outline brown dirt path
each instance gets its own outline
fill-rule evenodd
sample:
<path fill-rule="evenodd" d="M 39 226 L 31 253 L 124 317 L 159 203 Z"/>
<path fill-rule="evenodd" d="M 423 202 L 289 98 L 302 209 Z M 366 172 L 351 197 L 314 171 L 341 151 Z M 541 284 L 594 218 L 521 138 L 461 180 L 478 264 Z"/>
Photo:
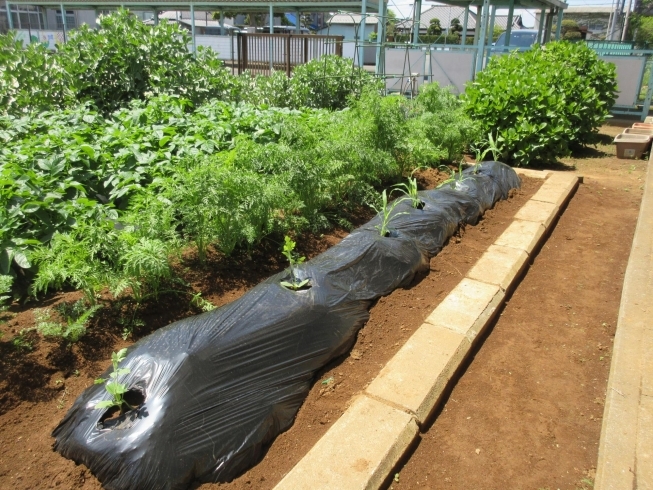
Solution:
<path fill-rule="evenodd" d="M 615 159 L 613 146 L 607 143 L 599 146 L 590 160 L 569 159 L 565 163 L 575 165 L 585 179 L 521 283 L 471 360 L 462 368 L 460 377 L 412 453 L 396 470 L 398 474 L 387 485 L 393 489 L 590 489 L 593 484 L 610 358 L 623 281 L 641 198 L 641 178 L 647 162 Z M 616 134 L 621 128 L 604 128 L 604 132 Z"/>

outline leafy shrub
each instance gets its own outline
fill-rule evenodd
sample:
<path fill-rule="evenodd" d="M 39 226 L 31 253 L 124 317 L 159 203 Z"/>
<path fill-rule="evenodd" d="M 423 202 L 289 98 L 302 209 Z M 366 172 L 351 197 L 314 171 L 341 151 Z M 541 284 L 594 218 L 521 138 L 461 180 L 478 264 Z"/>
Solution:
<path fill-rule="evenodd" d="M 43 44 L 39 43 L 30 44 L 27 48 L 23 48 L 22 42 L 16 39 L 14 31 L 0 36 L 0 102 L 0 113 L 16 113 L 67 105 L 74 100 L 75 94 L 72 88 L 73 80 L 59 57 L 53 56 Z"/>
<path fill-rule="evenodd" d="M 482 134 L 492 133 L 505 158 L 518 165 L 526 165 L 535 160 L 550 162 L 567 155 L 572 147 L 594 143 L 600 126 L 608 116 L 610 108 L 615 98 L 616 82 L 615 67 L 598 59 L 597 55 L 583 44 L 560 42 L 532 48 L 528 51 L 492 58 L 486 69 L 477 75 L 477 79 L 468 85 L 462 98 L 469 115 L 481 124 Z"/>
<path fill-rule="evenodd" d="M 200 72 L 192 67 L 196 64 L 187 46 L 190 41 L 188 32 L 171 23 L 163 22 L 151 27 L 121 8 L 116 13 L 98 18 L 96 30 L 84 25 L 70 32 L 68 41 L 59 47 L 59 55 L 64 61 L 66 69 L 74 81 L 78 99 L 91 101 L 102 111 L 111 112 L 133 99 L 143 99 L 147 92 L 168 92 L 172 88 L 184 92 L 196 92 L 211 90 L 206 79 L 199 82 L 203 86 L 198 87 L 192 77 Z M 211 58 L 201 54 L 200 57 L 209 73 L 207 79 L 213 80 L 216 68 Z"/>
<path fill-rule="evenodd" d="M 378 86 L 379 82 L 374 76 L 363 69 L 354 67 L 353 61 L 333 55 L 329 55 L 296 67 L 291 78 L 291 107 L 303 107 L 341 109 L 346 107 L 349 97 L 358 98 L 365 87 Z"/>
<path fill-rule="evenodd" d="M 458 159 L 471 143 L 476 141 L 480 134 L 480 124 L 472 119 L 466 114 L 460 99 L 453 94 L 449 88 L 442 88 L 435 82 L 422 85 L 415 101 L 420 114 L 419 119 L 419 125 L 424 136 L 434 146 L 441 149 L 444 153 L 441 159 L 450 162 Z"/>

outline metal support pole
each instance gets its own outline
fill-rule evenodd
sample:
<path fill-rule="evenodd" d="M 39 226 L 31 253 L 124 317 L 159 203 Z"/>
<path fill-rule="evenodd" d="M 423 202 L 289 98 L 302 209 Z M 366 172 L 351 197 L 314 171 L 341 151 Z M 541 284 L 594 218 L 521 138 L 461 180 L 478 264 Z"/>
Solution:
<path fill-rule="evenodd" d="M 196 38 L 195 19 L 195 15 L 194 4 L 192 3 L 191 2 L 190 7 L 191 26 L 192 44 L 192 49 L 193 55 L 196 55 Z"/>
<path fill-rule="evenodd" d="M 651 104 L 651 100 L 653 95 L 653 68 L 650 72 L 647 93 L 643 104 L 643 108 L 641 117 L 641 121 L 644 122 L 646 117 L 648 116 Z"/>
<path fill-rule="evenodd" d="M 480 30 L 478 38 L 477 51 L 476 66 L 474 75 L 478 72 L 482 70 L 485 45 L 486 33 L 488 21 L 489 7 L 489 0 L 484 0 L 482 9 Z"/>
<path fill-rule="evenodd" d="M 482 6 L 477 6 L 476 11 L 476 23 L 474 31 L 473 45 L 475 46 L 478 44 L 480 25 L 479 21 L 482 17 Z"/>
<path fill-rule="evenodd" d="M 63 4 L 60 4 L 60 7 L 62 16 L 63 32 L 64 42 L 67 42 L 67 29 L 66 12 Z"/>
<path fill-rule="evenodd" d="M 296 34 L 301 34 L 301 14 L 298 9 L 295 11 L 296 19 L 296 23 L 295 30 Z"/>
<path fill-rule="evenodd" d="M 540 12 L 540 18 L 538 32 L 537 39 L 537 43 L 541 44 L 543 40 L 543 32 L 544 24 L 546 13 L 544 9 L 543 8 Z"/>
<path fill-rule="evenodd" d="M 366 19 L 367 0 L 362 0 L 361 9 L 361 20 L 359 28 L 358 43 L 358 64 L 361 69 L 364 65 L 364 47 L 365 41 Z"/>
<path fill-rule="evenodd" d="M 13 30 L 14 28 L 13 24 L 13 20 L 11 12 L 10 3 L 7 1 L 5 2 L 6 6 L 7 13 L 8 19 L 8 26 L 9 30 Z"/>
<path fill-rule="evenodd" d="M 272 34 L 274 34 L 274 17 L 273 4 L 269 4 L 269 32 L 271 36 L 269 38 L 269 61 L 270 75 L 272 75 L 273 69 L 273 41 Z"/>
<path fill-rule="evenodd" d="M 630 0 L 629 4 L 628 9 L 626 12 L 623 29 L 621 39 L 623 43 L 626 39 L 629 26 L 630 15 L 632 10 L 632 6 L 633 0 Z"/>
<path fill-rule="evenodd" d="M 514 9 L 514 0 L 509 0 L 509 10 L 504 42 L 504 46 L 509 46 L 511 36 L 513 19 Z"/>
<path fill-rule="evenodd" d="M 382 74 L 382 67 L 383 45 L 385 41 L 385 33 L 386 15 L 385 0 L 379 0 L 378 18 L 377 27 L 376 64 L 375 74 L 378 76 Z"/>
<path fill-rule="evenodd" d="M 468 25 L 469 9 L 469 5 L 466 5 L 465 8 L 462 36 L 461 43 L 464 46 L 466 43 Z"/>
<path fill-rule="evenodd" d="M 154 16 L 153 18 L 154 24 L 156 27 L 159 23 L 159 10 L 155 8 L 153 12 L 154 12 Z"/>
<path fill-rule="evenodd" d="M 564 11 L 563 9 L 558 8 L 557 17 L 557 21 L 556 34 L 555 38 L 558 42 L 561 38 L 561 33 L 562 23 Z"/>
<path fill-rule="evenodd" d="M 415 10 L 414 15 L 413 38 L 413 44 L 415 45 L 419 43 L 419 34 L 421 19 L 421 12 L 422 0 L 416 0 L 414 6 Z"/>
<path fill-rule="evenodd" d="M 490 21 L 488 31 L 488 39 L 486 44 L 488 47 L 493 45 L 494 37 L 494 29 L 495 21 L 497 6 L 493 4 L 491 11 Z M 489 60 L 493 50 L 489 49 L 488 48 L 486 56 L 486 66 Z"/>
<path fill-rule="evenodd" d="M 552 25 L 553 19 L 554 10 L 555 9 L 551 8 L 548 13 L 547 15 L 545 27 L 544 38 L 544 42 L 543 44 L 550 42 L 551 38 Z"/>
<path fill-rule="evenodd" d="M 486 45 L 490 47 L 493 41 L 495 20 L 497 7 L 496 5 L 492 5 L 489 25 L 488 30 L 487 41 Z"/>
<path fill-rule="evenodd" d="M 223 36 L 225 35 L 224 23 L 225 15 L 224 10 L 220 10 L 220 15 L 219 19 L 220 25 L 220 35 Z"/>

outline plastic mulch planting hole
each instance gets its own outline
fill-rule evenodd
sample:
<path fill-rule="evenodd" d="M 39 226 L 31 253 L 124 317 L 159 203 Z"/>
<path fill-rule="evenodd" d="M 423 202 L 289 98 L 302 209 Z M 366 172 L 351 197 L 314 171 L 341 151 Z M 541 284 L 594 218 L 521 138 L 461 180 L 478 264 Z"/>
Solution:
<path fill-rule="evenodd" d="M 131 427 L 137 418 L 147 416 L 143 406 L 145 402 L 145 396 L 139 389 L 130 389 L 123 395 L 123 399 L 129 407 L 126 411 L 115 405 L 104 411 L 99 420 L 98 425 L 98 429 L 126 429 Z"/>
<path fill-rule="evenodd" d="M 375 300 L 411 283 L 415 274 L 428 269 L 430 258 L 437 254 L 461 224 L 473 224 L 500 199 L 506 199 L 512 189 L 521 187 L 519 178 L 511 168 L 498 162 L 486 162 L 463 172 L 463 179 L 452 187 L 417 192 L 423 209 L 415 209 L 407 202 L 393 204 L 389 238 L 379 235 L 383 217 L 376 217 L 315 258 L 294 265 L 292 275 L 285 271 L 270 277 L 238 299 L 210 312 L 178 321 L 147 336 L 130 347 L 119 367 L 128 370 L 119 382 L 131 387 L 128 404 L 139 407 L 117 416 L 93 408 L 106 397 L 105 386 L 96 384 L 83 391 L 54 432 L 54 449 L 66 457 L 86 465 L 108 490 L 189 488 L 195 482 L 228 482 L 260 460 L 268 444 L 280 433 L 289 428 L 312 385 L 316 373 L 330 361 L 348 352 L 361 328 L 369 318 L 369 307 Z M 299 292 L 279 284 L 288 280 L 297 285 L 308 278 L 309 282 Z M 110 369 L 101 378 L 109 379 Z"/>

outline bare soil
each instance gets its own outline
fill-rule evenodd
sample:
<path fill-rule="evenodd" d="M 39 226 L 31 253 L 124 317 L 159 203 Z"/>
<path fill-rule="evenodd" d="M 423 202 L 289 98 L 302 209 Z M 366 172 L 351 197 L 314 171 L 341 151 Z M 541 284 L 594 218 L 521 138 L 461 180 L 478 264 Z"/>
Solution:
<path fill-rule="evenodd" d="M 425 431 L 411 458 L 398 467 L 399 479 L 387 483 L 394 488 L 507 488 L 583 488 L 582 478 L 593 478 L 603 400 L 622 282 L 639 206 L 645 161 L 616 160 L 607 135 L 618 130 L 605 126 L 606 143 L 565 163 L 567 169 L 577 168 L 586 178 L 552 235 L 481 348 L 469 363 L 435 421 Z M 42 339 L 34 332 L 19 333 L 34 326 L 33 310 L 80 298 L 82 293 L 70 291 L 11 309 L 7 322 L 0 327 L 0 429 L 0 488 L 50 488 L 97 489 L 102 487 L 86 468 L 53 453 L 50 433 L 79 394 L 108 366 L 110 353 L 175 320 L 198 313 L 196 309 L 167 296 L 137 313 L 143 322 L 126 341 L 121 338 L 123 327 L 118 322 L 131 305 L 108 302 L 80 342 L 71 346 Z M 277 438 L 259 464 L 229 484 L 204 484 L 200 488 L 271 488 L 291 469 L 347 407 L 349 400 L 367 384 L 503 230 L 519 208 L 536 190 L 539 183 L 526 178 L 522 190 L 487 213 L 477 226 L 465 228 L 431 263 L 429 274 L 417 278 L 410 288 L 398 290 L 377 302 L 349 355 L 337 360 L 320 373 L 292 428 Z M 180 261 L 180 274 L 216 306 L 234 300 L 258 282 L 286 266 L 278 257 L 279 244 L 269 242 L 262 249 L 227 260 L 214 255 L 205 269 L 199 269 L 189 254 Z M 338 229 L 328 234 L 302 237 L 303 253 L 311 258 L 343 238 L 348 231 Z M 431 187 L 444 177 L 432 171 L 421 175 L 422 185 Z M 368 219 L 370 214 L 361 213 L 355 225 Z"/>
<path fill-rule="evenodd" d="M 396 469 L 386 487 L 394 489 L 500 489 L 511 488 L 544 490 L 593 488 L 606 389 L 622 286 L 641 198 L 646 161 L 617 160 L 610 138 L 623 130 L 618 123 L 601 131 L 606 136 L 601 144 L 563 162 L 566 168 L 584 175 L 584 181 L 490 332 L 461 371 L 456 383 L 439 410 L 423 430 L 414 450 Z"/>

